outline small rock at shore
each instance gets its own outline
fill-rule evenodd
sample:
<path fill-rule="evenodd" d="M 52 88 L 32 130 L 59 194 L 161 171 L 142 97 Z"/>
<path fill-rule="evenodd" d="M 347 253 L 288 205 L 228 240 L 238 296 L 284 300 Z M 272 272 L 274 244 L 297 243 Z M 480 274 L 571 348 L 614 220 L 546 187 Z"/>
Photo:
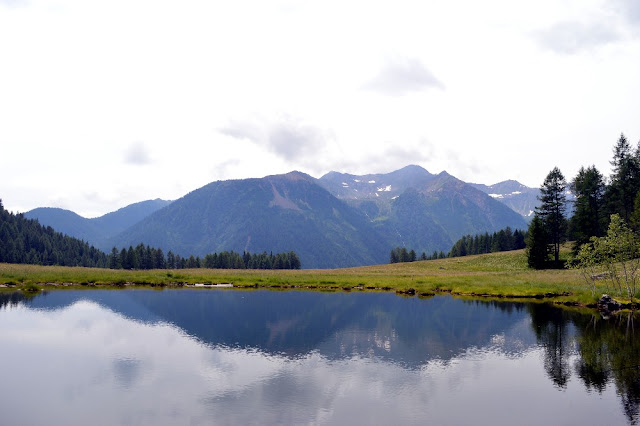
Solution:
<path fill-rule="evenodd" d="M 606 316 L 610 314 L 614 313 L 622 309 L 623 305 L 613 299 L 608 294 L 603 294 L 601 298 L 598 300 L 597 305 L 598 310 L 604 315 Z"/>

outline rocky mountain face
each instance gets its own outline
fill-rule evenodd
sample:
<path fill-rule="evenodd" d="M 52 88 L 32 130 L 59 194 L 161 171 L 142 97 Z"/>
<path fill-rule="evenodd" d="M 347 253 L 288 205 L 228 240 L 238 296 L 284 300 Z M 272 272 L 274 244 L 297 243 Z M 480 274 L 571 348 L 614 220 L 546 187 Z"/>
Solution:
<path fill-rule="evenodd" d="M 508 180 L 493 185 L 471 184 L 470 185 L 486 193 L 491 197 L 501 202 L 520 214 L 528 221 L 532 219 L 536 208 L 541 204 L 538 198 L 540 195 L 540 189 L 527 187 L 514 180 Z M 567 204 L 567 208 L 566 212 L 568 216 L 572 216 L 574 206 L 575 196 L 567 186 L 565 193 Z"/>
<path fill-rule="evenodd" d="M 527 225 L 523 217 L 489 194 L 444 172 L 435 175 L 418 166 L 408 166 L 387 174 L 355 175 L 331 172 L 319 179 L 297 172 L 260 178 L 212 182 L 172 202 L 156 200 L 136 204 L 96 219 L 85 219 L 72 212 L 56 209 L 36 209 L 26 214 L 64 233 L 81 238 L 106 251 L 112 248 L 135 246 L 141 243 L 185 256 L 202 256 L 209 253 L 230 250 L 256 253 L 295 251 L 301 259 L 303 268 L 329 268 L 386 263 L 392 247 L 401 246 L 421 252 L 447 251 L 463 235 L 497 231 L 507 226 L 523 230 Z"/>
<path fill-rule="evenodd" d="M 496 200 L 501 202 L 524 217 L 528 220 L 532 218 L 536 208 L 539 204 L 538 196 L 541 194 L 539 188 L 531 188 L 521 184 L 514 180 L 507 180 L 493 185 L 475 184 L 470 185 L 480 190 Z"/>
<path fill-rule="evenodd" d="M 418 166 L 408 166 L 392 173 L 360 176 L 331 172 L 319 179 L 320 183 L 338 198 L 342 199 L 368 216 L 376 228 L 393 247 L 400 246 L 411 248 L 419 252 L 448 251 L 453 243 L 463 235 L 497 231 L 509 226 L 515 229 L 525 229 L 527 225 L 523 218 L 506 206 L 479 190 L 445 172 L 435 175 Z"/>
<path fill-rule="evenodd" d="M 350 200 L 381 200 L 388 201 L 395 198 L 406 190 L 410 188 L 422 187 L 435 178 L 435 176 L 419 166 L 411 165 L 390 173 L 382 174 L 354 175 L 332 171 L 323 176 L 319 179 L 319 183 L 337 197 L 341 199 Z"/>

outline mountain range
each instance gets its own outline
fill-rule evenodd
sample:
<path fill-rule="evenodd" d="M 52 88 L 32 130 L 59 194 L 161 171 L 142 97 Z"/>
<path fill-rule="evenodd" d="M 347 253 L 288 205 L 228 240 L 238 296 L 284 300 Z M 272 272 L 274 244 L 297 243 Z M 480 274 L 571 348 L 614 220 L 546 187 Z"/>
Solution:
<path fill-rule="evenodd" d="M 170 201 L 156 199 L 135 203 L 97 218 L 85 218 L 71 211 L 58 208 L 43 207 L 34 209 L 24 214 L 27 219 L 36 219 L 43 225 L 52 227 L 57 231 L 82 240 L 89 242 L 96 247 L 105 251 L 109 244 L 109 239 L 119 234 L 156 211 L 168 205 Z"/>
<path fill-rule="evenodd" d="M 527 218 L 532 218 L 536 207 L 539 203 L 538 198 L 540 191 L 538 188 L 531 188 L 521 184 L 514 180 L 508 180 L 493 185 L 475 184 L 470 185 L 484 192 L 493 198 L 503 203 L 516 212 Z"/>
<path fill-rule="evenodd" d="M 510 181 L 484 188 L 478 185 L 468 184 L 446 173 L 432 174 L 418 166 L 409 166 L 387 174 L 355 175 L 331 172 L 318 179 L 297 171 L 268 177 L 213 182 L 191 192 L 176 201 L 153 200 L 135 204 L 96 219 L 86 219 L 64 209 L 39 208 L 24 214 L 57 230 L 85 240 L 105 251 L 141 243 L 179 254 L 202 256 L 208 253 L 224 251 L 277 252 L 296 251 L 304 268 L 331 268 L 386 263 L 392 247 L 401 246 L 421 252 L 447 251 L 462 235 L 496 231 L 506 227 L 526 229 L 526 219 L 507 205 L 497 194 L 502 185 L 515 196 L 527 193 L 526 186 L 515 192 L 507 185 Z M 523 213 L 527 205 L 522 201 Z"/>

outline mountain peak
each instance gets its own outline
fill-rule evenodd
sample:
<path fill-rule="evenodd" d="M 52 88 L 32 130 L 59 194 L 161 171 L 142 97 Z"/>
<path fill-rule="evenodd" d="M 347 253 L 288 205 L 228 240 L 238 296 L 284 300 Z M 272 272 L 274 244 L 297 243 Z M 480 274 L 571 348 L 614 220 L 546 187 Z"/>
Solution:
<path fill-rule="evenodd" d="M 284 174 L 279 174 L 266 176 L 265 178 L 272 180 L 274 179 L 278 180 L 297 181 L 314 181 L 315 179 L 309 175 L 299 171 L 295 170 Z"/>
<path fill-rule="evenodd" d="M 411 164 L 404 167 L 400 169 L 396 170 L 396 172 L 410 172 L 414 173 L 431 174 L 424 168 L 418 165 Z"/>

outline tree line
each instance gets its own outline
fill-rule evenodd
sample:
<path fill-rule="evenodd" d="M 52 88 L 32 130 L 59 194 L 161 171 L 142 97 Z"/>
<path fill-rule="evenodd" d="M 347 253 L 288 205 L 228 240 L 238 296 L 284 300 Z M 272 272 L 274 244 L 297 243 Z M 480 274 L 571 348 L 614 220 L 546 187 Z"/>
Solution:
<path fill-rule="evenodd" d="M 390 263 L 412 262 L 418 260 L 433 260 L 446 258 L 505 251 L 521 249 L 525 248 L 526 231 L 517 230 L 513 231 L 510 227 L 506 228 L 491 234 L 485 232 L 484 234 L 468 235 L 461 237 L 452 247 L 448 253 L 435 251 L 429 256 L 424 252 L 418 257 L 415 250 L 402 247 L 397 247 L 391 250 L 390 255 Z"/>
<path fill-rule="evenodd" d="M 492 234 L 487 233 L 474 235 L 468 235 L 464 236 L 454 244 L 447 257 L 459 257 L 463 256 L 515 250 L 521 249 L 525 248 L 526 231 L 522 231 L 517 229 L 514 231 L 509 227 L 506 228 Z"/>
<path fill-rule="evenodd" d="M 104 253 L 85 242 L 54 231 L 53 228 L 41 226 L 37 220 L 27 219 L 21 214 L 15 215 L 5 210 L 0 199 L 0 262 L 11 263 L 51 265 L 92 267 L 107 267 L 107 257 Z"/>
<path fill-rule="evenodd" d="M 139 244 L 135 248 L 131 246 L 127 249 L 123 248 L 119 251 L 114 247 L 108 257 L 108 267 L 112 269 L 188 269 L 197 268 L 220 269 L 301 269 L 301 263 L 299 258 L 294 251 L 276 254 L 263 252 L 258 254 L 245 251 L 241 254 L 231 251 L 225 251 L 218 253 L 209 253 L 202 258 L 198 256 L 183 257 L 170 251 L 165 256 L 162 250 Z"/>
<path fill-rule="evenodd" d="M 640 230 L 640 141 L 634 149 L 622 133 L 613 148 L 612 173 L 607 180 L 595 166 L 581 167 L 576 176 L 568 183 L 558 167 L 550 171 L 541 186 L 540 205 L 536 210 L 528 230 L 527 255 L 529 266 L 538 269 L 563 266 L 560 256 L 560 245 L 567 240 L 573 240 L 573 251 L 576 255 L 585 244 L 592 244 L 594 238 L 602 238 L 606 236 L 613 218 L 617 218 L 614 226 L 618 229 L 628 226 L 630 231 L 637 234 Z M 575 197 L 573 215 L 567 219 L 566 190 L 571 191 Z"/>
<path fill-rule="evenodd" d="M 25 218 L 23 214 L 14 214 L 5 210 L 0 199 L 0 262 L 6 263 L 92 267 L 118 269 L 174 269 L 197 268 L 228 269 L 301 269 L 301 261 L 295 252 L 277 253 L 250 253 L 245 251 L 241 254 L 231 251 L 207 254 L 203 258 L 191 256 L 183 257 L 170 251 L 165 255 L 162 249 L 140 244 L 135 247 L 118 249 L 114 247 L 108 255 L 83 241 L 55 231 L 52 227 L 41 225 L 37 220 Z"/>

